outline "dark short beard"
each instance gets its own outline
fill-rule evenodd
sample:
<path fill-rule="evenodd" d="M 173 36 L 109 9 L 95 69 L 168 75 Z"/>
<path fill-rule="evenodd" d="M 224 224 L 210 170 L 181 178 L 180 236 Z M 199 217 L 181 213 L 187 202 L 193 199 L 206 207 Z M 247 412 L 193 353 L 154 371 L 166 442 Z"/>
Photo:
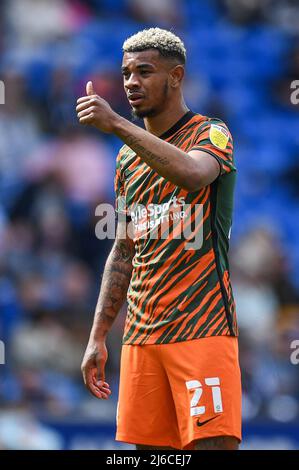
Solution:
<path fill-rule="evenodd" d="M 157 111 L 153 108 L 146 110 L 138 112 L 139 111 L 135 110 L 132 108 L 131 112 L 132 118 L 133 121 L 137 121 L 138 119 L 142 119 L 148 117 L 152 117 L 156 115 L 157 113 Z"/>
<path fill-rule="evenodd" d="M 151 108 L 143 111 L 138 112 L 138 110 L 134 110 L 133 107 L 131 111 L 132 119 L 133 121 L 137 121 L 139 119 L 143 119 L 147 117 L 153 117 L 159 114 L 160 113 L 160 109 L 155 108 Z M 166 100 L 168 95 L 168 82 L 166 81 L 164 85 L 163 90 L 162 102 L 163 104 Z"/>

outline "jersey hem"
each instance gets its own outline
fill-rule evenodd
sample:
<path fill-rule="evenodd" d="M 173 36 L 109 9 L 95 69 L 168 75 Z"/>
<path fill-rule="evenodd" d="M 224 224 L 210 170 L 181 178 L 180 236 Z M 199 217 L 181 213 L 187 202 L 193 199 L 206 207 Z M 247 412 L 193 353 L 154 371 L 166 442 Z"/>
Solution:
<path fill-rule="evenodd" d="M 214 336 L 225 337 L 229 336 L 234 338 L 238 338 L 239 337 L 239 333 L 237 332 L 233 332 L 235 333 L 230 332 L 223 334 L 215 333 L 215 331 L 211 331 L 210 333 L 204 336 L 199 336 L 191 338 L 185 339 L 179 339 L 176 336 L 169 341 L 160 343 L 156 341 L 159 339 L 160 335 L 152 335 L 147 341 L 143 343 L 142 340 L 139 342 L 122 341 L 122 345 L 137 345 L 144 346 L 142 345 L 164 344 L 170 344 L 189 341 L 208 338 Z"/>

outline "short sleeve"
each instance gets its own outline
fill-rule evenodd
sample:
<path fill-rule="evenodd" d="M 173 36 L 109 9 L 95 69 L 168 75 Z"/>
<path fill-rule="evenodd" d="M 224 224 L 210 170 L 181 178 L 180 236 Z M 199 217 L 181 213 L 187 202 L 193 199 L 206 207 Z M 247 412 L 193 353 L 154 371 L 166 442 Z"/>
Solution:
<path fill-rule="evenodd" d="M 116 167 L 114 180 L 115 202 L 115 208 L 117 219 L 120 216 L 124 216 L 128 222 L 131 220 L 128 214 L 126 204 L 125 190 L 124 179 L 123 173 L 121 167 L 121 152 L 119 152 L 116 161 Z"/>
<path fill-rule="evenodd" d="M 198 127 L 191 150 L 200 150 L 210 154 L 217 159 L 221 170 L 220 174 L 222 175 L 236 170 L 233 158 L 233 140 L 230 132 L 222 120 L 215 119 L 210 119 Z"/>

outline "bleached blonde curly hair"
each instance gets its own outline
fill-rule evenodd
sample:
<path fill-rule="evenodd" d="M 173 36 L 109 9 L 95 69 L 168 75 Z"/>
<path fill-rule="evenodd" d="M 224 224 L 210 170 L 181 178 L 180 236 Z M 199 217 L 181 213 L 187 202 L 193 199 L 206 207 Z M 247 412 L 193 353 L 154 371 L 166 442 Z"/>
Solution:
<path fill-rule="evenodd" d="M 163 57 L 175 58 L 179 60 L 179 62 L 184 64 L 186 61 L 186 50 L 184 44 L 181 39 L 171 32 L 157 27 L 154 28 L 146 29 L 139 32 L 126 39 L 123 45 L 123 52 L 137 52 L 149 49 L 157 49 Z"/>

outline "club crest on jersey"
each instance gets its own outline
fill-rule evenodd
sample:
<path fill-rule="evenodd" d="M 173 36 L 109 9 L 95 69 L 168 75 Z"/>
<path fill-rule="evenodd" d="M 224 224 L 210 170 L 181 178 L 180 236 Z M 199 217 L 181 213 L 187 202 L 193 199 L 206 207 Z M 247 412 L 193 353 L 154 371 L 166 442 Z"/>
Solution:
<path fill-rule="evenodd" d="M 213 145 L 222 150 L 226 148 L 229 138 L 229 134 L 226 129 L 221 126 L 213 124 L 212 124 L 210 128 L 209 137 Z"/>

